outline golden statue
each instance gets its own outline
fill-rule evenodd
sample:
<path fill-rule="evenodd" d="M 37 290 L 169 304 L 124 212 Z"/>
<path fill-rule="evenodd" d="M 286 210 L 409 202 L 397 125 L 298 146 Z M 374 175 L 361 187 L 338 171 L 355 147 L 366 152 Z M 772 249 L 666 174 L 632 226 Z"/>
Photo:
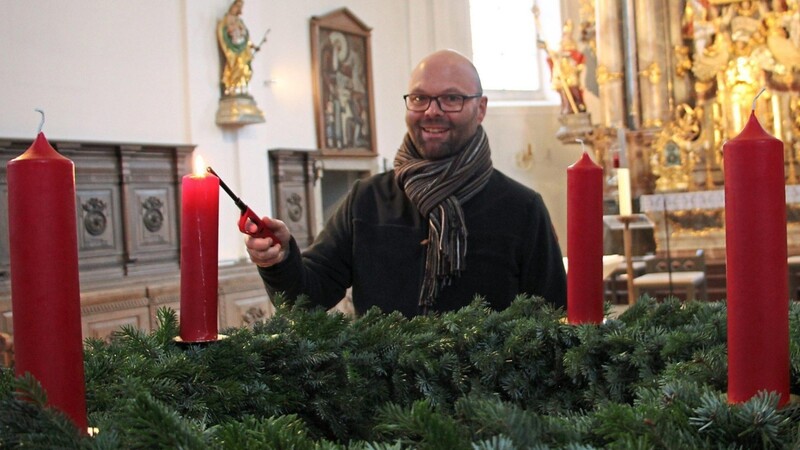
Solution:
<path fill-rule="evenodd" d="M 561 114 L 573 114 L 586 112 L 586 106 L 583 99 L 583 92 L 581 84 L 581 75 L 585 65 L 585 56 L 578 48 L 573 36 L 573 22 L 568 19 L 564 24 L 562 31 L 562 38 L 559 49 L 555 51 L 550 50 L 544 40 L 539 40 L 539 46 L 547 52 L 547 62 L 551 69 L 552 87 L 560 94 L 562 101 L 562 107 Z"/>
<path fill-rule="evenodd" d="M 251 63 L 255 55 L 266 40 L 268 29 L 259 45 L 255 45 L 250 41 L 249 32 L 241 18 L 244 0 L 234 0 L 224 17 L 219 22 L 217 28 L 217 37 L 224 60 L 223 71 L 221 81 L 224 96 L 247 94 L 249 83 L 252 77 Z"/>
<path fill-rule="evenodd" d="M 249 32 L 241 18 L 244 0 L 234 0 L 224 17 L 218 23 L 216 32 L 223 64 L 221 83 L 222 97 L 216 117 L 216 123 L 220 125 L 241 125 L 264 122 L 263 112 L 257 107 L 253 98 L 248 92 L 249 83 L 252 77 L 252 69 L 251 64 L 254 56 L 266 41 L 268 30 L 259 44 L 255 45 L 250 41 Z"/>
<path fill-rule="evenodd" d="M 548 64 L 551 70 L 551 85 L 559 94 L 561 98 L 561 113 L 558 121 L 563 125 L 556 131 L 556 137 L 563 142 L 572 144 L 586 138 L 593 130 L 591 119 L 584 102 L 581 76 L 586 64 L 586 55 L 580 50 L 573 36 L 574 23 L 570 20 L 565 21 L 562 30 L 562 38 L 558 51 L 551 50 L 547 44 L 540 36 L 541 25 L 539 21 L 540 10 L 535 0 L 532 9 L 536 30 L 537 46 L 546 52 Z"/>

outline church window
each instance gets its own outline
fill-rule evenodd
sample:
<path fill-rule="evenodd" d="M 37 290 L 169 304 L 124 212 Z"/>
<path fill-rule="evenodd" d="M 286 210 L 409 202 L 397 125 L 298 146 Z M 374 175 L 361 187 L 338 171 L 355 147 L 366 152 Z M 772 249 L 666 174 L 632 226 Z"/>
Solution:
<path fill-rule="evenodd" d="M 549 73 L 544 50 L 537 47 L 537 32 L 536 21 L 532 12 L 533 0 L 469 0 L 472 44 L 473 60 L 481 76 L 484 91 L 491 92 L 493 99 L 506 100 L 544 100 L 553 97 L 549 90 Z M 538 35 L 550 45 L 557 44 L 561 14 L 559 3 L 550 1 L 539 4 L 539 21 L 543 29 L 538 31 Z"/>

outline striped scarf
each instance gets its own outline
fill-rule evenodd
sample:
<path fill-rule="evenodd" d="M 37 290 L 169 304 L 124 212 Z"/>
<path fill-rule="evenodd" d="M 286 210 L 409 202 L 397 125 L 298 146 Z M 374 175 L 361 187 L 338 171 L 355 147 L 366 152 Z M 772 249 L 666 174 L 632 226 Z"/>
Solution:
<path fill-rule="evenodd" d="M 394 160 L 394 169 L 398 183 L 412 202 L 429 222 L 424 281 L 420 292 L 419 305 L 426 308 L 433 304 L 442 286 L 446 286 L 465 269 L 465 258 L 467 250 L 467 231 L 461 206 L 486 186 L 492 171 L 492 165 L 488 140 L 483 128 L 479 126 L 474 136 L 462 151 L 450 157 L 439 160 L 427 160 L 422 157 L 407 134 Z"/>

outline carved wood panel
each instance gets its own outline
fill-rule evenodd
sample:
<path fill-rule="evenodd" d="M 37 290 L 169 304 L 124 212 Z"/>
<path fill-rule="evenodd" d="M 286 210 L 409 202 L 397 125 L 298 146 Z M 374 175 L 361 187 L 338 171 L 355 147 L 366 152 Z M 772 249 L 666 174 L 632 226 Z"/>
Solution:
<path fill-rule="evenodd" d="M 75 168 L 76 198 L 76 217 L 78 227 L 79 265 L 82 284 L 140 273 L 161 273 L 178 270 L 179 254 L 178 204 L 181 177 L 189 171 L 188 157 L 194 148 L 190 145 L 130 144 L 62 141 L 51 141 L 50 144 L 60 153 L 73 161 Z M 0 139 L 0 190 L 3 194 L 0 203 L 0 216 L 7 217 L 7 195 L 6 164 L 26 151 L 33 140 Z M 6 219 L 0 222 L 0 303 L 4 300 L 8 286 L 9 262 L 8 227 Z"/>
<path fill-rule="evenodd" d="M 316 232 L 315 227 L 316 219 L 314 194 L 316 151 L 290 150 L 273 149 L 268 151 L 272 169 L 273 189 L 273 209 L 277 218 L 286 222 L 301 249 L 305 249 L 313 242 Z"/>

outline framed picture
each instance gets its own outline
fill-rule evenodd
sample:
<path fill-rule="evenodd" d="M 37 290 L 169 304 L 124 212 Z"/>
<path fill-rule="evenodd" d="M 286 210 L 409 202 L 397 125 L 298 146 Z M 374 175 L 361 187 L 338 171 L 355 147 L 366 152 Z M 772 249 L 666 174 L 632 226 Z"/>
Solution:
<path fill-rule="evenodd" d="M 370 37 L 371 30 L 345 7 L 320 17 L 311 17 L 311 30 L 312 75 L 314 92 L 315 121 L 317 130 L 318 146 L 323 156 L 377 156 L 374 119 L 373 88 Z"/>

